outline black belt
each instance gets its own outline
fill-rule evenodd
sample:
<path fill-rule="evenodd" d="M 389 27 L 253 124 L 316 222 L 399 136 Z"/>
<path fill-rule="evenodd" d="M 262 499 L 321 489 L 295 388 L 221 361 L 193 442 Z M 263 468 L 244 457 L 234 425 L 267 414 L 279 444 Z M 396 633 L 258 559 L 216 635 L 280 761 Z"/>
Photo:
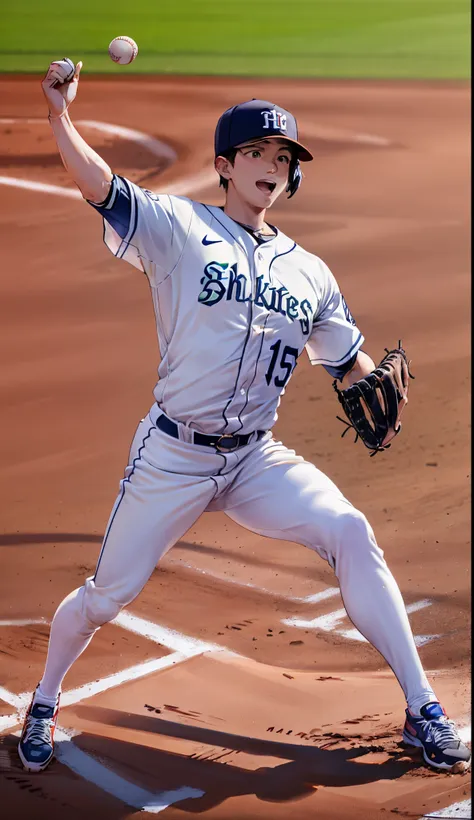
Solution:
<path fill-rule="evenodd" d="M 206 435 L 193 430 L 193 444 L 195 444 L 212 447 L 223 453 L 233 452 L 243 446 L 247 445 L 254 433 L 240 434 Z M 167 434 L 179 440 L 178 425 L 162 413 L 158 418 L 156 422 L 156 427 Z M 256 431 L 256 437 L 255 441 L 259 441 L 264 436 L 266 431 Z"/>

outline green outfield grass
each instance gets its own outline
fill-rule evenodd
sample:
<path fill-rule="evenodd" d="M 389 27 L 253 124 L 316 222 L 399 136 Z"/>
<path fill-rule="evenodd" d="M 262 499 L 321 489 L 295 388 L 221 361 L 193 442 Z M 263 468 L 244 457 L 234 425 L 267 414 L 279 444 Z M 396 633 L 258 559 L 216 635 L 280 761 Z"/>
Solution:
<path fill-rule="evenodd" d="M 66 56 L 83 60 L 85 71 L 115 73 L 125 76 L 130 73 L 217 74 L 325 77 L 415 78 L 466 78 L 470 76 L 470 3 L 466 0 L 84 0 L 59 4 L 50 0 L 15 0 L 3 10 L 0 37 L 0 72 L 43 72 L 51 59 Z M 108 42 L 117 35 L 131 35 L 139 44 L 139 56 L 130 67 L 115 66 L 107 55 Z"/>

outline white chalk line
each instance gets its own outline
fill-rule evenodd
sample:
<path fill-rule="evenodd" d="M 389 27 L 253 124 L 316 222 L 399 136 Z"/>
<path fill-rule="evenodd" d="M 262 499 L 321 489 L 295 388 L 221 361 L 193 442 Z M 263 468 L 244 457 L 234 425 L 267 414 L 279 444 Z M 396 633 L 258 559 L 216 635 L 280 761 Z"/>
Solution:
<path fill-rule="evenodd" d="M 54 194 L 75 199 L 83 199 L 81 192 L 77 189 L 67 188 L 45 183 L 26 180 L 20 178 L 4 176 L 0 176 L 0 184 L 7 186 L 14 187 L 26 190 L 49 194 Z"/>
<path fill-rule="evenodd" d="M 134 784 L 118 775 L 101 763 L 91 755 L 83 751 L 71 741 L 82 733 L 63 729 L 57 725 L 55 733 L 55 755 L 59 761 L 80 776 L 97 786 L 110 795 L 137 810 L 153 814 L 158 814 L 177 802 L 187 799 L 201 797 L 206 793 L 202 790 L 184 786 L 172 790 L 153 793 Z M 20 737 L 21 731 L 13 733 L 15 737 Z"/>
<path fill-rule="evenodd" d="M 127 682 L 142 677 L 205 653 L 224 652 L 230 656 L 235 654 L 217 645 L 207 643 L 153 623 L 127 612 L 122 612 L 112 623 L 175 650 L 170 656 L 141 663 L 122 671 L 66 692 L 62 696 L 62 706 L 69 706 Z M 204 792 L 185 786 L 175 790 L 153 794 L 140 789 L 112 772 L 90 756 L 70 743 L 71 737 L 60 730 L 59 739 L 64 743 L 58 756 L 61 761 L 86 779 L 130 805 L 150 813 L 158 813 L 174 803 L 192 797 L 201 797 Z M 0 698 L 18 710 L 18 714 L 3 716 L 0 720 L 0 732 L 21 723 L 21 714 L 29 703 L 32 693 L 15 694 L 0 686 Z M 417 611 L 432 604 L 426 599 L 408 606 L 406 610 Z M 345 609 L 321 618 L 337 623 L 341 615 L 345 615 Z M 21 625 L 25 623 L 37 623 L 39 619 L 22 619 L 4 622 L 9 625 Z M 461 729 L 464 743 L 471 734 L 470 725 Z M 316 595 L 327 597 L 324 591 Z"/>
<path fill-rule="evenodd" d="M 194 194 L 210 185 L 215 179 L 216 175 L 214 169 L 206 169 L 196 174 L 178 180 L 153 192 L 157 194 L 173 194 L 177 196 L 189 195 Z M 0 176 L 0 184 L 21 189 L 43 193 L 57 195 L 68 198 L 79 200 L 83 199 L 81 192 L 76 188 L 70 188 L 29 180 L 25 180 L 20 178 L 7 176 Z"/>
<path fill-rule="evenodd" d="M 4 732 L 5 730 L 14 726 L 19 723 L 19 716 L 17 712 L 15 714 L 0 716 L 0 733 Z"/>
<path fill-rule="evenodd" d="M 129 140 L 148 149 L 151 153 L 172 163 L 177 160 L 177 155 L 173 148 L 167 144 L 138 130 L 94 120 L 78 120 L 78 125 Z M 177 196 L 184 195 L 189 195 L 209 186 L 216 180 L 216 173 L 213 166 L 209 166 L 193 174 L 181 178 L 155 192 L 164 194 L 171 193 Z M 0 184 L 41 193 L 51 194 L 79 200 L 84 198 L 78 189 L 55 185 L 9 176 L 0 176 Z M 21 123 L 46 125 L 47 121 L 43 119 L 31 118 L 0 118 L 0 125 L 15 124 Z"/>
<path fill-rule="evenodd" d="M 174 666 L 194 657 L 201 655 L 206 651 L 200 647 L 188 648 L 186 652 L 175 652 L 170 655 L 161 658 L 151 659 L 92 682 L 62 693 L 61 698 L 61 706 L 65 707 L 70 706 L 133 680 L 137 680 L 158 671 Z M 17 709 L 19 713 L 24 713 L 32 698 L 33 692 L 24 692 L 17 695 L 0 686 L 0 699 Z M 22 715 L 5 715 L 4 722 L 9 725 L 15 725 Z M 14 723 L 9 723 L 15 718 Z M 2 720 L 0 717 L 0 728 Z"/>
<path fill-rule="evenodd" d="M 177 155 L 172 147 L 158 139 L 135 129 L 95 120 L 78 120 L 77 125 L 132 141 L 148 149 L 151 153 L 173 164 L 177 159 Z M 157 194 L 169 194 L 189 196 L 209 187 L 216 179 L 216 172 L 213 166 L 209 166 L 193 174 L 179 179 L 153 192 Z M 377 135 L 353 132 L 341 129 L 319 126 L 306 132 L 310 136 L 330 141 L 376 145 L 387 148 L 393 144 L 390 140 Z M 76 189 L 0 175 L 0 184 L 43 193 L 63 196 L 74 199 L 82 199 L 82 194 Z M 46 125 L 46 120 L 41 118 L 0 118 L 0 125 L 9 125 L 21 123 Z"/>
<path fill-rule="evenodd" d="M 122 611 L 112 622 L 112 623 L 132 632 L 140 635 L 162 645 L 169 649 L 189 655 L 197 653 L 229 651 L 220 645 L 208 643 L 154 623 L 134 615 L 126 611 Z"/>
<path fill-rule="evenodd" d="M 169 559 L 162 563 L 165 567 L 168 565 L 180 566 L 198 573 L 223 582 L 257 591 L 258 592 L 276 598 L 298 603 L 307 604 L 319 603 L 319 602 L 338 595 L 339 593 L 339 588 L 329 587 L 320 592 L 301 597 L 286 595 L 284 593 L 273 591 L 255 584 L 226 576 L 212 571 L 199 568 L 187 562 L 177 559 Z"/>
<path fill-rule="evenodd" d="M 301 135 L 302 140 L 308 137 L 330 142 L 336 142 L 350 144 L 364 144 L 382 147 L 390 147 L 394 145 L 392 141 L 384 137 L 378 135 L 361 132 L 356 132 L 346 129 L 320 125 L 307 127 Z"/>
<path fill-rule="evenodd" d="M 223 647 L 218 645 L 205 642 L 151 622 L 127 612 L 123 610 L 111 623 L 148 639 L 169 649 L 174 650 L 172 654 L 164 657 L 143 662 L 105 677 L 66 692 L 61 695 L 61 706 L 69 706 L 120 685 L 183 662 L 199 655 L 221 652 L 230 657 L 236 655 Z M 26 709 L 31 699 L 33 692 L 26 692 L 15 696 L 15 702 L 6 700 L 9 704 Z M 0 686 L 0 698 L 3 690 Z"/>
<path fill-rule="evenodd" d="M 217 645 L 207 643 L 145 620 L 123 611 L 112 623 L 174 650 L 171 655 L 143 662 L 111 675 L 62 693 L 61 706 L 70 706 L 121 685 L 184 662 L 205 653 L 225 652 L 230 656 L 234 654 Z M 155 815 L 183 799 L 202 797 L 204 791 L 186 786 L 154 794 L 133 785 L 104 766 L 70 742 L 71 736 L 58 728 L 57 757 L 67 766 L 86 779 L 129 805 Z M 0 686 L 0 699 L 17 709 L 17 714 L 4 716 L 0 721 L 0 732 L 20 724 L 33 693 L 27 692 L 17 695 Z M 3 625 L 14 626 L 37 623 L 38 619 L 7 620 Z"/>
<path fill-rule="evenodd" d="M 341 608 L 330 613 L 311 619 L 305 619 L 294 617 L 280 620 L 282 624 L 298 628 L 311 629 L 318 629 L 327 632 L 333 632 L 344 638 L 361 642 L 367 642 L 367 640 L 356 628 L 344 629 L 338 627 L 347 616 L 346 610 Z M 412 603 L 406 607 L 407 614 L 411 614 L 432 605 L 432 601 L 425 599 Z M 415 644 L 419 647 L 423 646 L 432 641 L 440 638 L 441 634 L 414 635 Z"/>
<path fill-rule="evenodd" d="M 199 648 L 189 649 L 185 652 L 175 652 L 170 655 L 145 661 L 105 677 L 64 692 L 61 696 L 61 706 L 67 707 L 75 704 L 128 682 L 138 679 L 181 663 L 191 658 L 204 654 L 203 649 Z M 22 712 L 26 711 L 34 692 L 24 692 L 17 695 L 0 686 L 0 699 Z M 7 716 L 8 720 L 14 716 Z"/>
<path fill-rule="evenodd" d="M 472 816 L 472 809 L 471 798 L 467 799 L 467 800 L 455 803 L 441 810 L 436 810 L 435 812 L 423 815 L 422 820 L 437 820 L 443 818 L 453 818 L 453 820 L 471 820 Z"/>
<path fill-rule="evenodd" d="M 59 742 L 55 746 L 56 757 L 66 766 L 81 776 L 128 805 L 145 812 L 157 814 L 181 800 L 203 796 L 205 792 L 199 789 L 183 786 L 174 790 L 152 793 L 138 787 L 112 771 L 70 742 L 73 736 L 81 733 L 67 733 L 58 726 L 56 736 Z M 61 706 L 70 706 L 125 683 L 145 676 L 183 662 L 203 654 L 202 646 L 188 647 L 186 652 L 175 652 L 170 656 L 141 663 L 122 671 L 63 693 L 61 697 Z M 4 731 L 22 721 L 24 712 L 32 697 L 32 692 L 16 695 L 0 686 L 0 698 L 19 710 L 17 714 L 6 716 L 0 723 L 0 731 Z M 19 736 L 21 732 L 17 731 L 14 735 Z"/>
<path fill-rule="evenodd" d="M 76 123 L 81 126 L 95 130 L 127 140 L 135 142 L 148 150 L 156 156 L 174 163 L 178 157 L 176 151 L 166 143 L 156 138 L 134 129 L 94 120 L 80 120 Z M 31 119 L 30 122 L 35 122 Z"/>
<path fill-rule="evenodd" d="M 173 148 L 166 143 L 139 130 L 100 121 L 92 120 L 78 120 L 77 125 L 134 142 L 149 150 L 152 154 L 162 159 L 164 158 L 170 162 L 175 162 L 177 158 L 177 154 Z M 28 124 L 31 125 L 48 125 L 47 119 L 43 118 L 0 118 L 0 125 Z"/>
<path fill-rule="evenodd" d="M 470 723 L 462 727 L 457 730 L 462 741 L 466 743 L 470 744 L 472 739 L 472 728 Z"/>
<path fill-rule="evenodd" d="M 295 617 L 282 620 L 285 625 L 294 626 L 301 628 L 316 628 L 325 631 L 333 631 L 342 620 L 347 617 L 346 609 L 339 609 L 339 610 L 320 616 L 310 620 L 295 618 Z M 424 599 L 407 606 L 405 611 L 409 614 L 433 605 L 431 600 Z"/>
<path fill-rule="evenodd" d="M 210 186 L 217 181 L 217 174 L 213 166 L 209 166 L 194 174 L 183 178 L 179 178 L 174 182 L 168 184 L 154 192 L 158 194 L 163 193 L 178 196 L 188 196 L 196 193 Z"/>
<path fill-rule="evenodd" d="M 194 194 L 212 184 L 216 176 L 214 169 L 206 169 L 193 175 L 178 180 L 153 192 L 157 194 L 173 194 L 177 196 L 185 196 Z M 0 176 L 0 184 L 11 187 L 42 193 L 51 194 L 78 200 L 83 200 L 83 196 L 77 188 L 69 188 L 46 183 L 7 176 Z"/>
<path fill-rule="evenodd" d="M 199 789 L 184 786 L 174 790 L 154 793 L 137 786 L 124 778 L 118 775 L 74 744 L 70 735 L 58 728 L 57 733 L 56 755 L 59 760 L 74 772 L 126 804 L 136 809 L 154 814 L 160 813 L 171 805 L 184 799 L 202 797 L 205 792 Z"/>
<path fill-rule="evenodd" d="M 48 625 L 49 621 L 44 618 L 35 618 L 31 619 L 20 619 L 4 620 L 0 620 L 0 627 L 17 626 L 21 627 L 30 625 L 41 624 Z"/>
<path fill-rule="evenodd" d="M 21 697 L 11 692 L 4 687 L 0 685 L 0 699 L 12 706 L 19 711 L 22 708 L 23 704 Z"/>
<path fill-rule="evenodd" d="M 162 658 L 154 659 L 140 663 L 121 671 L 91 683 L 85 684 L 67 692 L 61 697 L 61 704 L 67 707 L 126 683 L 138 679 L 181 663 L 193 657 L 203 654 L 201 650 L 186 653 L 176 652 Z M 25 701 L 29 703 L 31 693 Z"/>

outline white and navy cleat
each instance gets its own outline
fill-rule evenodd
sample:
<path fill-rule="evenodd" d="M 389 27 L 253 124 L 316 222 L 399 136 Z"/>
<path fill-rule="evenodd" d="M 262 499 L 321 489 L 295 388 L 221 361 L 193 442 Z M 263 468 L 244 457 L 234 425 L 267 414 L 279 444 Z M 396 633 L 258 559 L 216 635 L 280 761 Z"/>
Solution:
<path fill-rule="evenodd" d="M 59 707 L 59 696 L 55 707 L 35 701 L 35 694 L 26 715 L 18 748 L 19 757 L 25 769 L 32 772 L 39 772 L 46 768 L 53 758 L 54 750 L 54 732 L 56 725 Z"/>
<path fill-rule="evenodd" d="M 408 744 L 422 749 L 424 760 L 429 766 L 452 773 L 462 773 L 469 769 L 471 762 L 471 752 L 461 739 L 457 731 L 453 721 L 449 720 L 442 706 L 437 701 L 421 707 L 421 716 L 415 716 L 407 708 L 406 713 L 406 720 L 403 732 L 403 740 Z"/>

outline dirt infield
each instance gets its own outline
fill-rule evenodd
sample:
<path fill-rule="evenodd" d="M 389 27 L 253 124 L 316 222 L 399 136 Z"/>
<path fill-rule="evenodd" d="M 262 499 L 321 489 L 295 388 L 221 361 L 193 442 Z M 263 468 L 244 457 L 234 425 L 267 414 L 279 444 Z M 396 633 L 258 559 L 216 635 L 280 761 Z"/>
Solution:
<path fill-rule="evenodd" d="M 144 276 L 112 258 L 102 243 L 98 214 L 72 194 L 47 125 L 38 79 L 1 79 L 0 142 L 1 178 L 59 186 L 56 191 L 1 185 L 2 277 L 2 407 L 0 667 L 0 770 L 5 818 L 130 818 L 141 809 L 171 818 L 195 812 L 214 818 L 304 818 L 371 820 L 393 816 L 417 818 L 467 799 L 471 778 L 431 773 L 399 746 L 404 704 L 401 690 L 377 652 L 351 632 L 331 569 L 305 547 L 244 532 L 222 514 L 206 513 L 166 556 L 129 612 L 138 617 L 104 627 L 68 675 L 57 760 L 40 776 L 27 775 L 15 757 L 17 719 L 44 666 L 49 622 L 59 601 L 92 572 L 135 427 L 151 403 L 158 355 L 151 301 Z M 374 359 L 401 338 L 409 353 L 415 377 L 401 435 L 390 451 L 373 458 L 341 435 L 330 377 L 302 357 L 282 404 L 275 434 L 327 473 L 368 517 L 404 595 L 422 658 L 450 715 L 470 727 L 469 444 L 469 90 L 466 85 L 150 78 L 118 80 L 85 77 L 73 110 L 74 119 L 112 124 L 153 136 L 177 152 L 176 163 L 130 138 L 84 126 L 82 132 L 115 169 L 153 190 L 176 190 L 212 204 L 222 201 L 211 174 L 213 129 L 218 115 L 229 105 L 250 97 L 274 99 L 297 114 L 302 140 L 316 154 L 296 198 L 276 204 L 271 219 L 303 246 L 322 257 L 334 271 Z"/>

